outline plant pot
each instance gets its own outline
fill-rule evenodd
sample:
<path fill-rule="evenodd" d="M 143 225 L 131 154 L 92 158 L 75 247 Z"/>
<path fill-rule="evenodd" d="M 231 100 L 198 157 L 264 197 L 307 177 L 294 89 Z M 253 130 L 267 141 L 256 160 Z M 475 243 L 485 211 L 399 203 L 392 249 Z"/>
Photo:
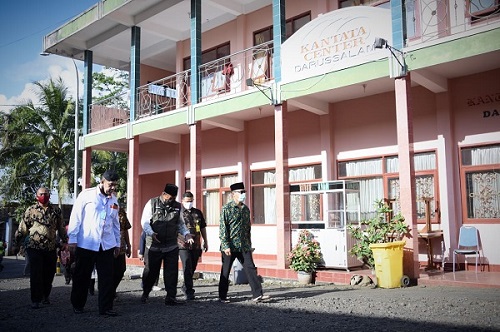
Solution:
<path fill-rule="evenodd" d="M 298 283 L 301 285 L 306 285 L 311 284 L 312 280 L 312 272 L 310 272 L 298 271 L 297 273 Z"/>

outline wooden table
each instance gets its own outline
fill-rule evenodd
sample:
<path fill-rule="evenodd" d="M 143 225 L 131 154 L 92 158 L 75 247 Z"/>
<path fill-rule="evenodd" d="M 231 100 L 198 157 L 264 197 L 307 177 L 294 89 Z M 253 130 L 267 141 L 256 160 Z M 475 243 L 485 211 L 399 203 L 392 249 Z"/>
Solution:
<path fill-rule="evenodd" d="M 441 231 L 421 231 L 423 232 L 418 232 L 418 238 L 422 238 L 426 241 L 427 251 L 428 261 L 428 265 L 426 269 L 427 270 L 435 269 L 433 258 L 432 241 L 432 239 L 437 238 L 442 238 L 443 236 L 443 232 Z"/>

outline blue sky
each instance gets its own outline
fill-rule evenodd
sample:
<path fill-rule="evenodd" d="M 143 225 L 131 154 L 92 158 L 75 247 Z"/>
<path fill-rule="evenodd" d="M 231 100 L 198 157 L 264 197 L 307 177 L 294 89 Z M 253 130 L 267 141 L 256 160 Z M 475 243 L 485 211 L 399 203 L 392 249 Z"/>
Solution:
<path fill-rule="evenodd" d="M 61 57 L 54 55 L 44 57 L 39 55 L 42 50 L 44 36 L 53 31 L 74 17 L 96 4 L 99 0 L 0 0 L 0 31 L 5 31 L 0 41 L 0 110 L 9 109 L 13 107 L 4 105 L 17 105 L 28 99 L 35 101 L 31 82 L 45 80 L 51 77 L 55 79 L 60 76 L 68 87 L 70 95 L 74 95 L 76 88 L 76 75 L 74 66 L 71 59 Z M 81 78 L 83 71 L 83 62 L 76 61 Z"/>

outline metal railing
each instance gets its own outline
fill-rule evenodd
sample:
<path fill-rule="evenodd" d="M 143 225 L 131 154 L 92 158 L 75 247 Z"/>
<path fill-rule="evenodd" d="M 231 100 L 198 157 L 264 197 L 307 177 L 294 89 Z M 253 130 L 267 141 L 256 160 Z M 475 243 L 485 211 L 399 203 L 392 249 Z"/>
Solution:
<path fill-rule="evenodd" d="M 500 4 L 498 0 L 409 0 L 406 4 L 407 19 L 408 45 L 416 45 L 425 42 L 427 42 L 481 28 L 482 29 L 491 25 L 498 25 L 500 21 Z"/>
<path fill-rule="evenodd" d="M 187 70 L 161 79 L 140 87 L 137 89 L 138 103 L 136 110 L 136 119 L 138 119 L 155 115 L 181 108 L 190 104 L 190 87 L 189 87 L 191 71 Z"/>

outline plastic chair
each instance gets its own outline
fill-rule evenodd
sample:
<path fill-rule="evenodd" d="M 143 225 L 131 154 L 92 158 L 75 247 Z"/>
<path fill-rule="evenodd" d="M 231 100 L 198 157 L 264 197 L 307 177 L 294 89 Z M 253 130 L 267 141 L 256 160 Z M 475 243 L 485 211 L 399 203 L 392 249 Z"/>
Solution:
<path fill-rule="evenodd" d="M 455 272 L 455 257 L 457 254 L 462 255 L 470 255 L 475 254 L 476 260 L 476 272 L 477 274 L 478 262 L 480 259 L 480 253 L 479 234 L 477 229 L 473 226 L 461 226 L 459 233 L 459 237 L 458 248 L 453 251 L 453 272 Z M 466 265 L 467 267 L 467 260 L 465 260 Z"/>

